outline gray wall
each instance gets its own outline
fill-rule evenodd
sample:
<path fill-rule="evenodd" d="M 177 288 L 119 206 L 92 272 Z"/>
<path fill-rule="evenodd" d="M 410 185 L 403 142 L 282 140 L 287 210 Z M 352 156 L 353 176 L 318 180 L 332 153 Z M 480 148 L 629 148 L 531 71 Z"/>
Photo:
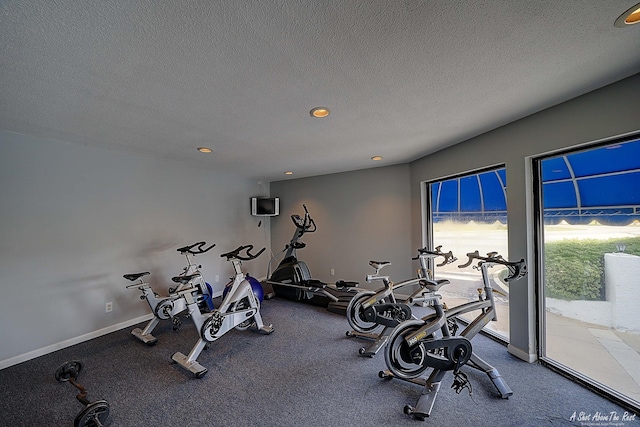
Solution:
<path fill-rule="evenodd" d="M 383 270 L 392 277 L 409 277 L 412 270 L 411 259 L 414 250 L 409 245 L 411 238 L 410 214 L 409 165 L 399 165 L 271 183 L 271 194 L 281 198 L 281 216 L 272 219 L 272 248 L 274 252 L 281 251 L 291 238 L 295 228 L 289 216 L 294 213 L 304 214 L 302 203 L 306 205 L 317 225 L 317 232 L 304 235 L 303 240 L 308 246 L 298 252 L 298 257 L 307 264 L 314 278 L 327 282 L 334 282 L 341 279 L 359 281 L 360 287 L 379 288 L 379 283 L 367 284 L 364 279 L 366 275 L 375 271 L 368 265 L 369 260 L 389 261 L 393 264 Z M 335 276 L 329 275 L 332 267 L 335 271 Z"/>
<path fill-rule="evenodd" d="M 218 255 L 242 244 L 254 244 L 256 248 L 269 247 L 269 220 L 263 220 L 261 229 L 257 227 L 258 219 L 250 216 L 249 197 L 265 192 L 257 183 L 241 177 L 219 174 L 144 156 L 120 153 L 0 132 L 0 325 L 0 369 L 73 343 L 122 327 L 149 313 L 149 307 L 139 297 L 140 291 L 126 289 L 122 274 L 149 270 L 154 290 L 165 296 L 171 277 L 181 272 L 186 260 L 175 249 L 202 240 L 216 244 L 212 251 L 195 259 L 202 264 L 205 279 L 219 292 L 233 272 L 231 266 Z M 245 263 L 244 268 L 260 278 L 265 275 L 269 258 L 265 252 L 258 260 Z M 105 304 L 108 300 L 114 303 L 113 313 L 105 313 Z"/>

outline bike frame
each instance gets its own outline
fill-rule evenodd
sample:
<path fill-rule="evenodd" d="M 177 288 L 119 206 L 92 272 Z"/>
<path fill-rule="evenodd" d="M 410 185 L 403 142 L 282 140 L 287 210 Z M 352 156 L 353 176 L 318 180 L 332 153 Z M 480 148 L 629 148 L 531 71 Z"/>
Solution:
<path fill-rule="evenodd" d="M 264 325 L 260 313 L 260 304 L 241 268 L 241 259 L 248 260 L 253 259 L 260 255 L 266 249 L 263 249 L 255 255 L 250 254 L 252 245 L 238 247 L 235 251 L 221 255 L 233 263 L 235 274 L 234 281 L 219 307 L 210 313 L 203 314 L 199 311 L 197 302 L 187 290 L 180 293 L 186 304 L 195 327 L 200 337 L 187 356 L 180 352 L 173 353 L 172 360 L 191 372 L 199 379 L 209 371 L 196 360 L 206 346 L 220 338 L 234 327 L 244 331 L 255 323 L 257 330 L 265 334 L 269 334 L 274 331 L 271 325 Z M 239 251 L 247 249 L 247 257 L 240 256 Z M 245 307 L 243 301 L 247 301 L 249 307 Z M 242 307 L 239 302 L 243 302 Z"/>
<path fill-rule="evenodd" d="M 420 285 L 420 288 L 415 291 L 404 301 L 409 302 L 413 300 L 417 302 L 417 296 L 424 292 L 424 279 L 433 280 L 429 266 L 429 260 L 441 256 L 445 256 L 445 260 L 439 267 L 456 259 L 452 257 L 450 252 L 446 254 L 432 252 L 420 249 L 419 255 L 414 260 L 419 259 L 420 267 L 417 271 L 418 277 L 395 283 L 389 280 L 389 276 L 380 276 L 379 273 L 382 268 L 390 263 L 381 264 L 377 269 L 374 264 L 380 264 L 370 260 L 370 264 L 376 269 L 376 274 L 371 274 L 366 276 L 366 281 L 371 282 L 375 280 L 381 280 L 385 286 L 377 290 L 374 295 L 362 304 L 363 309 L 368 308 L 384 300 L 388 297 L 392 303 L 398 302 L 393 291 L 409 286 Z M 440 245 L 436 250 L 440 250 Z"/>
<path fill-rule="evenodd" d="M 161 320 L 172 319 L 174 331 L 178 329 L 181 322 L 177 316 L 188 308 L 186 302 L 181 294 L 189 291 L 199 304 L 206 298 L 204 294 L 208 291 L 207 285 L 199 270 L 200 266 L 193 262 L 193 257 L 206 252 L 213 248 L 215 244 L 204 250 L 205 242 L 196 243 L 176 250 L 187 258 L 187 266 L 183 268 L 183 272 L 171 279 L 178 284 L 176 288 L 168 288 L 169 295 L 165 297 L 160 297 L 154 292 L 149 283 L 142 279 L 149 272 L 123 276 L 131 280 L 138 278 L 139 282 L 126 286 L 126 288 L 138 288 L 142 293 L 141 299 L 146 300 L 154 316 L 143 329 L 136 328 L 130 332 L 138 339 L 148 345 L 153 345 L 157 343 L 157 339 L 151 333 Z M 193 252 L 194 248 L 199 252 Z"/>
<path fill-rule="evenodd" d="M 520 278 L 526 274 L 526 266 L 523 259 L 517 263 L 510 263 L 495 253 L 489 253 L 487 257 L 481 257 L 477 252 L 467 254 L 469 261 L 465 264 L 458 267 L 463 268 L 471 264 L 474 259 L 480 259 L 479 263 L 473 268 L 481 270 L 484 288 L 479 294 L 479 300 L 467 303 L 445 310 L 440 302 L 440 295 L 433 294 L 433 298 L 435 313 L 425 316 L 421 320 L 403 324 L 406 327 L 423 325 L 413 332 L 403 336 L 409 348 L 422 344 L 439 340 L 433 338 L 435 333 L 440 329 L 444 339 L 454 337 L 449 328 L 449 323 L 456 320 L 460 315 L 476 311 L 480 311 L 477 317 L 469 323 L 459 336 L 470 341 L 474 337 L 491 321 L 497 320 L 495 301 L 488 270 L 496 265 L 504 265 L 509 267 L 511 273 L 505 280 L 509 281 Z M 410 378 L 397 376 L 389 370 L 379 372 L 379 376 L 383 378 L 391 378 L 395 377 L 421 385 L 424 389 L 415 407 L 405 405 L 405 413 L 412 414 L 415 418 L 422 419 L 430 415 L 443 379 L 448 369 L 443 369 L 436 366 L 427 378 Z M 472 351 L 466 365 L 486 373 L 498 391 L 501 398 L 506 399 L 514 393 L 503 379 L 497 369 L 492 366 Z M 466 386 L 466 377 L 461 383 L 457 377 L 453 386 L 457 392 Z M 386 353 L 385 357 L 388 365 L 391 353 Z"/>
<path fill-rule="evenodd" d="M 454 319 L 461 315 L 479 310 L 481 311 L 475 319 L 469 323 L 460 335 L 471 339 L 487 325 L 491 321 L 497 321 L 497 314 L 493 292 L 494 290 L 490 283 L 488 269 L 494 266 L 496 263 L 485 262 L 480 266 L 482 274 L 484 287 L 483 292 L 479 294 L 479 300 L 466 303 L 447 309 L 443 312 L 445 319 Z M 440 317 L 436 312 L 423 317 L 422 320 L 429 322 L 422 328 L 406 338 L 409 343 L 415 336 L 433 332 L 430 324 L 432 317 Z"/>
<path fill-rule="evenodd" d="M 184 299 L 179 295 L 174 293 L 167 297 L 158 297 L 147 282 L 140 279 L 140 283 L 128 285 L 127 288 L 136 287 L 143 292 L 142 298 L 146 300 L 154 316 L 147 324 L 144 329 L 136 328 L 131 331 L 131 334 L 146 344 L 151 345 L 157 343 L 157 338 L 151 334 L 154 328 L 159 324 L 160 320 L 174 319 L 187 308 Z"/>
<path fill-rule="evenodd" d="M 452 262 L 456 259 L 451 252 L 442 253 L 440 245 L 433 251 L 429 251 L 425 248 L 418 250 L 419 254 L 414 260 L 419 260 L 420 267 L 417 271 L 417 278 L 408 279 L 397 283 L 392 282 L 389 277 L 380 275 L 380 270 L 391 263 L 370 261 L 370 265 L 377 270 L 374 274 L 367 275 L 366 279 L 369 283 L 376 280 L 382 280 L 384 286 L 376 291 L 363 291 L 361 295 L 353 298 L 347 309 L 347 316 L 349 323 L 353 330 L 346 333 L 347 336 L 361 338 L 374 341 L 370 346 L 359 348 L 359 353 L 364 356 L 373 357 L 387 344 L 390 335 L 397 322 L 384 325 L 382 330 L 378 333 L 371 332 L 382 324 L 375 320 L 376 325 L 368 329 L 359 327 L 356 322 L 352 320 L 352 316 L 358 316 L 364 311 L 377 304 L 385 303 L 388 299 L 391 304 L 399 304 L 394 292 L 399 289 L 411 286 L 419 286 L 407 299 L 401 302 L 410 304 L 424 301 L 425 297 L 418 297 L 424 295 L 427 286 L 434 286 L 433 279 L 429 266 L 430 260 L 440 256 L 446 258 L 438 267 Z M 412 319 L 418 319 L 412 313 Z M 440 285 L 445 284 L 441 280 Z"/>

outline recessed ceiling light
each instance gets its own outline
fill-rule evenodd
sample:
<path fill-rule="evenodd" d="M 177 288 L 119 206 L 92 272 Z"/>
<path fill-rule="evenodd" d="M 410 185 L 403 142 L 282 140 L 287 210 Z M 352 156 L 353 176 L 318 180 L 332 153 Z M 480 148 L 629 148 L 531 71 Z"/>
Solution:
<path fill-rule="evenodd" d="M 640 22 L 640 3 L 639 3 L 629 9 L 616 19 L 614 25 L 619 28 L 623 28 L 633 24 L 636 24 Z"/>
<path fill-rule="evenodd" d="M 322 118 L 326 117 L 330 114 L 329 110 L 325 107 L 315 107 L 310 111 L 310 115 L 313 117 L 318 118 Z"/>
<path fill-rule="evenodd" d="M 283 173 L 286 175 L 293 175 L 293 172 L 291 171 L 287 171 Z"/>
<path fill-rule="evenodd" d="M 371 157 L 371 160 L 375 161 L 379 161 L 383 159 L 383 157 L 381 156 L 375 156 Z"/>
<path fill-rule="evenodd" d="M 211 153 L 212 151 L 212 149 L 207 147 L 201 147 L 197 148 L 197 150 L 202 153 Z"/>

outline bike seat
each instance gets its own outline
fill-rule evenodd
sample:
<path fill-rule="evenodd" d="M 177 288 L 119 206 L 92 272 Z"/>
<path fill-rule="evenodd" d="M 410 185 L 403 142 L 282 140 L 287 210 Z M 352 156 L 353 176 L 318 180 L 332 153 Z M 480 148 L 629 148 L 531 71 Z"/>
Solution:
<path fill-rule="evenodd" d="M 424 279 L 419 282 L 421 286 L 426 288 L 431 291 L 437 291 L 443 286 L 450 283 L 450 281 L 446 279 L 432 280 L 426 279 Z"/>
<path fill-rule="evenodd" d="M 348 281 L 340 280 L 335 283 L 336 288 L 340 289 L 356 287 L 358 286 L 358 282 L 352 281 Z"/>
<path fill-rule="evenodd" d="M 131 281 L 134 281 L 146 275 L 148 275 L 151 273 L 149 272 L 140 272 L 142 273 L 128 274 L 123 275 L 124 278 Z"/>
<path fill-rule="evenodd" d="M 374 261 L 373 260 L 369 261 L 369 263 L 372 267 L 378 270 L 379 269 L 387 265 L 390 265 L 391 263 L 392 262 L 384 261 Z"/>
<path fill-rule="evenodd" d="M 190 275 L 184 276 L 176 276 L 172 278 L 172 281 L 179 283 L 185 284 L 188 283 L 196 277 L 199 277 L 200 275 L 199 273 L 195 273 Z"/>

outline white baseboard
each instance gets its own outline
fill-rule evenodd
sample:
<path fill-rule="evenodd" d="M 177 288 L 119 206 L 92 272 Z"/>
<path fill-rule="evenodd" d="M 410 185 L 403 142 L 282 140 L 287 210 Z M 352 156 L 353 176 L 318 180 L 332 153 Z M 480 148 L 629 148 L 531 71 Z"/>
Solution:
<path fill-rule="evenodd" d="M 526 362 L 531 363 L 535 362 L 537 359 L 537 355 L 533 354 L 531 354 L 509 344 L 507 347 L 508 352 L 513 355 Z"/>
<path fill-rule="evenodd" d="M 0 370 L 50 353 L 55 351 L 99 337 L 139 323 L 147 321 L 154 317 L 150 312 L 149 314 L 132 319 L 86 334 L 61 342 L 44 347 L 4 360 L 0 361 Z M 215 298 L 223 295 L 223 291 L 217 291 L 211 296 Z"/>
<path fill-rule="evenodd" d="M 142 322 L 150 320 L 153 316 L 152 313 L 142 316 L 89 333 L 54 344 L 44 347 L 1 361 L 0 362 L 0 370 L 50 353 L 77 344 L 99 337 Z"/>

